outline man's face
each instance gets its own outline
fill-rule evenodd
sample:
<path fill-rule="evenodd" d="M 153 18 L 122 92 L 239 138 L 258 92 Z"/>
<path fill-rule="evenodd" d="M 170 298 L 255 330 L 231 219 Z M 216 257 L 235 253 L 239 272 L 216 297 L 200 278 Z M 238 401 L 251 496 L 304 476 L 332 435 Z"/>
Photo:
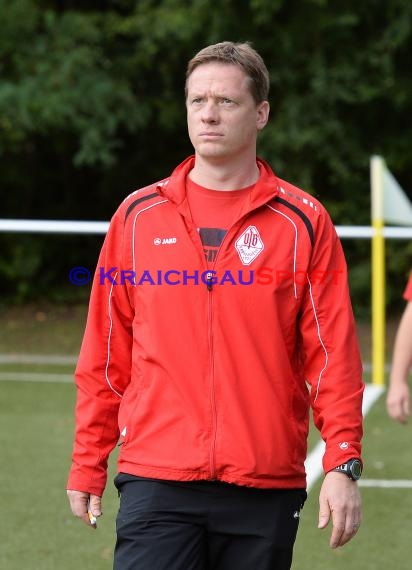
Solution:
<path fill-rule="evenodd" d="M 267 101 L 256 105 L 248 86 L 249 79 L 241 68 L 235 65 L 212 62 L 199 65 L 188 78 L 186 104 L 189 136 L 197 155 L 206 159 L 220 162 L 245 157 L 256 152 L 256 142 L 257 132 L 263 128 L 267 122 L 269 111 L 269 105 Z"/>

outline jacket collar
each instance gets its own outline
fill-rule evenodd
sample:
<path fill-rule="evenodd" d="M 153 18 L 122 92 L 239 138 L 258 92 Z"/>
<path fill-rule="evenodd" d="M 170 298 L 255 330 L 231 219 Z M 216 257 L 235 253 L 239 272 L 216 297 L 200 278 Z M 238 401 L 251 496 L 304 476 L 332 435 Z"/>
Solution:
<path fill-rule="evenodd" d="M 186 217 L 190 217 L 190 212 L 186 197 L 186 177 L 194 165 L 195 158 L 193 154 L 187 158 L 180 164 L 176 167 L 169 178 L 159 183 L 156 188 L 159 194 L 165 197 L 171 202 L 175 204 L 180 213 Z M 260 177 L 256 183 L 251 193 L 250 202 L 248 212 L 260 207 L 274 198 L 279 194 L 279 181 L 269 165 L 263 160 L 257 157 L 257 162 L 260 172 Z"/>

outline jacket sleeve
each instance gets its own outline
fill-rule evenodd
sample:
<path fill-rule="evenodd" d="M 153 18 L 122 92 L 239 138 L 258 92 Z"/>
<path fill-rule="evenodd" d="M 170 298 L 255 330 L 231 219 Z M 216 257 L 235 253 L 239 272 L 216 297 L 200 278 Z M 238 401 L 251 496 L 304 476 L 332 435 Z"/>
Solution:
<path fill-rule="evenodd" d="M 71 468 L 67 488 L 92 493 L 101 496 L 106 485 L 108 457 L 119 439 L 118 422 L 118 409 L 124 392 L 130 381 L 131 367 L 133 309 L 129 297 L 128 286 L 118 278 L 124 266 L 124 230 L 123 217 L 119 210 L 113 218 L 101 251 L 93 282 L 86 327 L 75 375 L 77 390 L 77 398 L 75 412 L 75 435 Z"/>
<path fill-rule="evenodd" d="M 326 448 L 323 460 L 323 467 L 326 472 L 352 458 L 361 458 L 362 420 L 362 398 L 364 387 L 362 380 L 362 368 L 353 313 L 349 293 L 346 262 L 341 244 L 331 220 L 326 211 L 322 209 L 315 232 L 315 237 L 300 320 L 300 331 L 302 336 L 305 378 L 310 386 L 314 422 L 326 444 Z"/>

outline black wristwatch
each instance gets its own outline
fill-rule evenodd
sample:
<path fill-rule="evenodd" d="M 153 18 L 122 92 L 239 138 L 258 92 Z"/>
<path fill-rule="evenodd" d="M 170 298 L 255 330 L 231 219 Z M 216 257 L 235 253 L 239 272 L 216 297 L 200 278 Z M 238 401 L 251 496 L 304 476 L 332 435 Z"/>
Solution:
<path fill-rule="evenodd" d="M 332 471 L 340 472 L 345 474 L 352 480 L 356 481 L 360 479 L 362 472 L 362 464 L 360 460 L 356 459 L 351 459 L 344 463 L 331 470 Z"/>

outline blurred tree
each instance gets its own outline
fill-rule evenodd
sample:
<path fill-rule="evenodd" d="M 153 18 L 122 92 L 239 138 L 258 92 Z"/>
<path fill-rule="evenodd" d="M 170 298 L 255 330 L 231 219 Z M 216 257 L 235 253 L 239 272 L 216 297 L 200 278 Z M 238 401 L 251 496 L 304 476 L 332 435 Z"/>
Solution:
<path fill-rule="evenodd" d="M 3 217 L 108 219 L 120 200 L 133 189 L 169 174 L 171 168 L 192 151 L 186 133 L 183 87 L 186 61 L 204 45 L 227 39 L 238 41 L 250 40 L 263 56 L 271 72 L 271 120 L 259 139 L 259 152 L 281 176 L 321 197 L 337 224 L 367 224 L 369 220 L 369 155 L 381 153 L 405 190 L 411 187 L 410 160 L 412 152 L 404 129 L 412 110 L 409 56 L 412 42 L 412 5 L 409 0 L 333 2 L 329 0 L 177 0 L 51 0 L 40 3 L 30 0 L 0 1 L 0 168 Z M 352 285 L 358 304 L 369 305 L 369 243 L 348 240 L 344 245 L 350 263 Z M 47 246 L 32 250 L 40 268 L 53 262 L 57 276 L 61 274 L 62 260 L 57 257 L 49 238 L 35 238 Z M 0 236 L 9 265 L 25 256 L 11 254 L 16 237 Z M 400 247 L 399 242 L 388 247 L 396 249 L 401 267 L 408 266 L 410 249 Z M 394 266 L 388 264 L 393 288 L 401 286 Z M 52 272 L 46 271 L 43 286 L 54 281 Z M 72 262 L 78 253 L 75 247 L 64 260 Z M 30 240 L 23 245 L 28 256 L 32 246 Z M 0 272 L 6 278 L 3 262 Z"/>

